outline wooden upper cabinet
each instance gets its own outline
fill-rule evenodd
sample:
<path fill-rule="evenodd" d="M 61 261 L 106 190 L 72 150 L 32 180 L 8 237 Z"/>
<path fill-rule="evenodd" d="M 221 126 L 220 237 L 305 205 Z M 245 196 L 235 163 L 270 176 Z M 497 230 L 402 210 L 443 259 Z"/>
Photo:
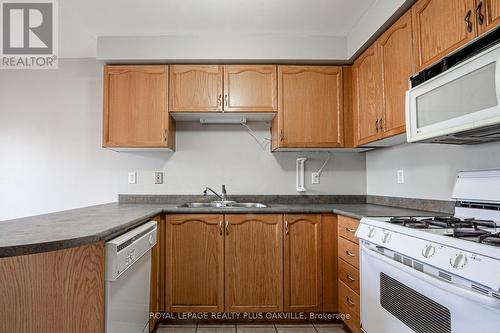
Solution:
<path fill-rule="evenodd" d="M 409 79 L 415 70 L 415 65 L 412 41 L 412 36 L 411 13 L 407 12 L 380 37 L 378 41 L 380 58 L 382 65 L 383 99 L 383 116 L 380 125 L 384 133 L 383 136 L 386 137 L 405 132 L 405 94 L 409 87 Z"/>
<path fill-rule="evenodd" d="M 169 112 L 199 112 L 222 111 L 223 66 L 219 65 L 170 65 L 170 84 L 169 107 Z"/>
<path fill-rule="evenodd" d="M 382 76 L 381 63 L 377 45 L 373 44 L 354 62 L 353 69 L 353 110 L 354 122 L 356 125 L 354 136 L 356 145 L 361 145 L 378 139 L 381 135 L 381 130 L 380 123 L 383 116 L 382 91 Z"/>
<path fill-rule="evenodd" d="M 418 64 L 418 70 L 422 69 L 430 65 L 457 48 L 461 46 L 476 37 L 476 33 L 477 25 L 474 11 L 475 7 L 474 4 L 475 0 L 419 0 L 412 8 L 413 27 L 414 31 L 416 56 Z"/>
<path fill-rule="evenodd" d="M 273 112 L 277 111 L 277 82 L 276 77 L 277 65 L 224 65 L 224 111 L 249 112 Z"/>
<path fill-rule="evenodd" d="M 284 281 L 284 312 L 305 311 L 322 311 L 322 258 L 321 215 L 312 214 L 314 215 L 285 215 L 285 226 Z"/>
<path fill-rule="evenodd" d="M 343 99 L 342 68 L 335 66 L 278 66 L 278 113 L 273 122 L 273 149 L 282 148 L 300 148 L 343 147 Z"/>
<path fill-rule="evenodd" d="M 283 311 L 283 248 L 282 215 L 251 215 L 240 214 L 236 215 L 225 215 L 225 223 L 227 223 L 225 241 L 225 312 L 270 312 Z"/>
<path fill-rule="evenodd" d="M 500 0 L 476 0 L 476 10 L 475 10 L 478 27 L 478 33 L 480 34 L 498 26 L 500 23 Z"/>
<path fill-rule="evenodd" d="M 224 311 L 224 238 L 222 224 L 224 215 L 168 215 L 166 223 L 165 252 L 164 264 L 165 268 L 165 311 L 175 312 L 194 311 L 220 312 Z"/>
<path fill-rule="evenodd" d="M 154 147 L 175 149 L 175 121 L 169 117 L 167 105 L 168 91 L 168 66 L 164 65 L 146 66 L 139 65 L 135 66 L 104 66 L 103 131 L 103 147 Z"/>

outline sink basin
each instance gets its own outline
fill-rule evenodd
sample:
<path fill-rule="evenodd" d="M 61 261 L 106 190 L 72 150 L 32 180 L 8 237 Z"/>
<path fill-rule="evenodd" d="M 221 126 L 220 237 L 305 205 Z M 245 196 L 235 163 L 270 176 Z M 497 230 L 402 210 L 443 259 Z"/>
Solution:
<path fill-rule="evenodd" d="M 269 206 L 264 204 L 258 203 L 234 203 L 233 205 L 232 203 L 230 207 L 239 208 L 266 208 Z"/>
<path fill-rule="evenodd" d="M 218 201 L 212 201 L 214 202 L 198 203 L 186 203 L 178 206 L 178 208 L 222 208 L 226 209 L 237 208 L 267 208 L 268 206 L 264 204 L 258 203 L 240 203 L 232 201 L 224 201 L 226 202 Z"/>

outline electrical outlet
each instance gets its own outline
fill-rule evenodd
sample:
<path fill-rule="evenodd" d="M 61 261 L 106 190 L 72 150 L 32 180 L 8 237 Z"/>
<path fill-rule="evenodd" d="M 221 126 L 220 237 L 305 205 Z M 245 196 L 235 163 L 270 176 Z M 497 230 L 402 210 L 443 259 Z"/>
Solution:
<path fill-rule="evenodd" d="M 154 174 L 154 178 L 155 184 L 163 184 L 163 172 L 155 172 Z"/>
<path fill-rule="evenodd" d="M 403 184 L 404 182 L 404 170 L 400 169 L 402 170 L 397 170 L 397 183 L 399 184 Z"/>
<path fill-rule="evenodd" d="M 129 172 L 128 177 L 128 183 L 131 184 L 136 184 L 137 182 L 137 173 L 135 172 Z"/>
<path fill-rule="evenodd" d="M 312 184 L 319 184 L 320 182 L 320 177 L 319 173 L 315 172 L 314 172 L 311 174 L 312 176 L 311 180 Z"/>

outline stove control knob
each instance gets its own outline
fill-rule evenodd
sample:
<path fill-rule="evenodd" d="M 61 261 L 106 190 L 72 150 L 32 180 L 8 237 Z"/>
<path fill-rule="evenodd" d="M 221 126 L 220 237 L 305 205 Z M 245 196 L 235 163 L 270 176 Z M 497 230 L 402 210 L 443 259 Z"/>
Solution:
<path fill-rule="evenodd" d="M 388 243 L 390 241 L 391 237 L 391 233 L 386 231 L 384 231 L 384 234 L 382 240 L 383 243 Z"/>
<path fill-rule="evenodd" d="M 422 251 L 422 256 L 425 258 L 430 258 L 434 255 L 436 251 L 436 247 L 433 245 L 428 244 Z"/>
<path fill-rule="evenodd" d="M 376 233 L 376 229 L 373 227 L 369 227 L 368 236 L 368 238 L 372 238 L 374 237 Z"/>
<path fill-rule="evenodd" d="M 466 255 L 462 253 L 459 253 L 450 259 L 450 263 L 453 268 L 462 268 L 467 264 L 468 260 L 468 259 Z"/>

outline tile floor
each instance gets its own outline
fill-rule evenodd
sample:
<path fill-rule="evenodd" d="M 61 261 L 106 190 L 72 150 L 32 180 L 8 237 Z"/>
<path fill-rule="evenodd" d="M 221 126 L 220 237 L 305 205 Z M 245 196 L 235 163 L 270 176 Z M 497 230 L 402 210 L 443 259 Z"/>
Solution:
<path fill-rule="evenodd" d="M 207 324 L 200 323 L 196 324 L 181 324 L 163 325 L 159 326 L 157 333 L 348 333 L 348 330 L 345 330 L 342 324 L 325 324 L 321 323 L 317 324 L 275 324 L 271 323 L 261 324 Z"/>

